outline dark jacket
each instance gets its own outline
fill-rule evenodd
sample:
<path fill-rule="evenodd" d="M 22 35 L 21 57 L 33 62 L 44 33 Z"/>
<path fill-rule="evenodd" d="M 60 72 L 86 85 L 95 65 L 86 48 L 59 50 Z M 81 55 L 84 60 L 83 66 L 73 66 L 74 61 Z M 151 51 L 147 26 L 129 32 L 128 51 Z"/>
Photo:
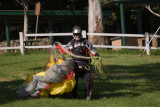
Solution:
<path fill-rule="evenodd" d="M 94 56 L 98 56 L 98 55 L 97 51 L 93 48 L 92 44 L 86 39 L 83 38 L 81 39 L 78 41 L 77 41 L 73 39 L 65 46 L 65 50 L 66 49 L 70 51 L 74 54 L 76 55 L 89 57 L 89 53 L 87 52 L 89 52 Z"/>

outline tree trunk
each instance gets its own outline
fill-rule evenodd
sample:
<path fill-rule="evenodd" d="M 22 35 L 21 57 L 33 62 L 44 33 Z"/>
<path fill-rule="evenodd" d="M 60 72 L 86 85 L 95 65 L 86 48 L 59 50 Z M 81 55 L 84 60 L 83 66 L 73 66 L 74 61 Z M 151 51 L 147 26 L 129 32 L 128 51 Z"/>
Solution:
<path fill-rule="evenodd" d="M 104 31 L 103 23 L 103 19 L 101 5 L 101 1 L 99 0 L 87 0 L 89 1 L 89 5 L 88 20 L 88 32 L 91 33 L 103 33 Z M 89 41 L 93 44 L 102 45 L 106 44 L 106 38 L 101 36 L 99 36 L 89 35 L 88 37 Z"/>
<path fill-rule="evenodd" d="M 17 2 L 24 8 L 24 29 L 23 30 L 24 34 L 27 34 L 28 32 L 28 18 L 29 4 L 30 0 L 14 0 Z M 26 37 L 24 37 L 24 41 L 28 40 L 28 38 Z"/>
<path fill-rule="evenodd" d="M 24 34 L 26 34 L 28 33 L 28 5 L 26 3 L 24 10 L 24 32 L 23 30 Z M 28 40 L 27 36 L 26 38 L 25 36 L 24 41 Z"/>

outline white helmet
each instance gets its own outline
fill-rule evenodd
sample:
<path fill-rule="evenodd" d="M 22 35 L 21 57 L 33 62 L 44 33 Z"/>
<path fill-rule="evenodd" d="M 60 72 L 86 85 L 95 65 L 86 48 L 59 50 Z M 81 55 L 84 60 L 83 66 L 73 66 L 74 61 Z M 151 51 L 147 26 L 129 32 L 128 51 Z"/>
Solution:
<path fill-rule="evenodd" d="M 81 34 L 82 32 L 81 28 L 79 26 L 75 26 L 72 31 L 73 33 L 73 38 L 76 40 L 80 40 L 82 38 L 82 34 Z M 74 36 L 78 36 L 78 38 L 76 37 Z"/>

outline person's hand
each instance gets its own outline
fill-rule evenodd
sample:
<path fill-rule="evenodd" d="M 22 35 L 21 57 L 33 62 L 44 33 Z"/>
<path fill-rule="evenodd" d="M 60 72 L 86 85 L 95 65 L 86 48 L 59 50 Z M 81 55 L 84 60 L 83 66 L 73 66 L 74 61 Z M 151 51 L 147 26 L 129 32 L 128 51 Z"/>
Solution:
<path fill-rule="evenodd" d="M 100 57 L 101 56 L 97 53 L 95 55 L 97 58 L 96 57 L 97 61 Z"/>
<path fill-rule="evenodd" d="M 95 59 L 99 60 L 100 59 L 100 55 L 96 55 L 97 58 Z"/>
<path fill-rule="evenodd" d="M 53 45 L 57 46 L 59 44 L 56 42 L 54 42 Z"/>
<path fill-rule="evenodd" d="M 99 60 L 100 58 L 100 56 L 96 56 L 98 57 L 95 59 Z"/>

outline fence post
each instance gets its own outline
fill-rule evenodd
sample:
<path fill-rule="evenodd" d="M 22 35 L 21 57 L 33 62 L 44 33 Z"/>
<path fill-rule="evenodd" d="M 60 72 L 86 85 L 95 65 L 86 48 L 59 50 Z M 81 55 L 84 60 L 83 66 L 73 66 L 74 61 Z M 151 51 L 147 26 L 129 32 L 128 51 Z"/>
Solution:
<path fill-rule="evenodd" d="M 150 50 L 149 37 L 149 33 L 147 32 L 145 32 L 145 39 L 146 51 L 147 55 L 150 55 Z"/>
<path fill-rule="evenodd" d="M 86 30 L 82 30 L 82 38 L 86 38 Z"/>
<path fill-rule="evenodd" d="M 20 47 L 21 55 L 24 55 L 24 41 L 23 32 L 19 32 L 20 43 Z"/>

